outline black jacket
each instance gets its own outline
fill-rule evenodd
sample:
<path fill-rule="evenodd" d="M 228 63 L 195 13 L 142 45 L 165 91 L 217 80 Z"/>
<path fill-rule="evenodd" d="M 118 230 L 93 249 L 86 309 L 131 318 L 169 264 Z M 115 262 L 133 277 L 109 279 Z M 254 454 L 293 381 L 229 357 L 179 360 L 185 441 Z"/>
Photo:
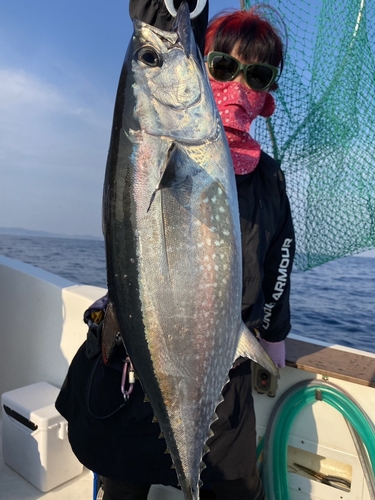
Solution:
<path fill-rule="evenodd" d="M 251 330 L 258 329 L 264 339 L 272 342 L 284 340 L 290 330 L 290 277 L 295 250 L 295 239 L 290 207 L 286 192 L 284 175 L 278 164 L 263 151 L 260 160 L 254 172 L 242 176 L 236 175 L 242 237 L 243 269 L 243 285 L 242 316 L 245 323 Z"/>

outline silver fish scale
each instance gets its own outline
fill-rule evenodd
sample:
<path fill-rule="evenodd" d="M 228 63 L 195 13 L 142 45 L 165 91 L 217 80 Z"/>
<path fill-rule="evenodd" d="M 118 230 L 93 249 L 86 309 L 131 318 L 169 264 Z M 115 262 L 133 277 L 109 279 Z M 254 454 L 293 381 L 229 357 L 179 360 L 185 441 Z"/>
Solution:
<path fill-rule="evenodd" d="M 135 30 L 125 66 L 126 82 L 118 97 L 124 94 L 125 100 L 117 111 L 122 121 L 121 134 L 114 125 L 106 176 L 104 206 L 109 292 L 126 346 L 158 419 L 172 457 L 185 499 L 194 500 L 199 498 L 198 485 L 203 449 L 216 408 L 222 398 L 221 393 L 234 359 L 241 331 L 241 290 L 242 286 L 241 245 L 237 194 L 230 154 L 202 61 L 197 57 L 193 38 L 189 39 L 189 11 L 184 2 L 178 14 L 178 34 L 163 32 L 138 21 L 134 23 Z M 152 66 L 145 64 L 153 58 L 159 63 Z"/>
<path fill-rule="evenodd" d="M 143 201 L 135 196 L 139 242 L 140 292 L 147 343 L 149 347 L 156 380 L 168 408 L 168 414 L 183 466 L 187 470 L 198 471 L 202 453 L 202 446 L 207 437 L 214 410 L 220 400 L 221 390 L 234 357 L 240 328 L 239 304 L 241 276 L 238 241 L 233 238 L 235 234 L 233 216 L 228 205 L 228 195 L 220 184 L 203 170 L 184 181 L 158 192 L 148 212 L 144 212 L 155 185 L 151 183 L 147 191 L 142 177 L 142 188 L 135 183 L 134 190 L 138 195 L 142 190 L 145 195 Z M 190 159 L 203 154 L 212 160 L 219 155 L 218 162 L 228 161 L 215 141 L 213 149 L 210 144 L 190 149 Z M 138 147 L 138 164 L 142 164 L 142 153 L 151 149 L 147 140 Z M 191 446 L 195 441 L 199 446 Z M 150 142 L 155 146 L 153 137 Z"/>

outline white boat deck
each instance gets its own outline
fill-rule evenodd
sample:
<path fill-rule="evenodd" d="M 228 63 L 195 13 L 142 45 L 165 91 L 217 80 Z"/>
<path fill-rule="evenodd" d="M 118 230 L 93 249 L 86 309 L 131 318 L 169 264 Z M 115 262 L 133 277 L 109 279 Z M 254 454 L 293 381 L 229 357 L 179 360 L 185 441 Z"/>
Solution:
<path fill-rule="evenodd" d="M 340 464 L 352 471 L 350 477 L 353 482 L 353 490 L 349 493 L 343 494 L 338 490 L 329 491 L 327 496 L 326 486 L 295 474 L 290 474 L 291 500 L 372 500 L 364 481 L 363 472 L 360 465 L 349 434 L 343 419 L 329 407 L 320 408 L 318 404 L 314 409 L 306 409 L 293 427 L 290 443 L 293 448 L 293 453 L 298 452 L 298 462 L 305 460 L 309 457 L 331 457 L 330 461 Z M 0 500 L 93 500 L 93 474 L 86 469 L 77 477 L 45 493 L 38 489 L 5 463 L 2 454 L 2 436 L 0 419 Z M 155 485 L 150 491 L 148 500 L 183 500 L 182 493 L 174 488 Z M 373 405 L 372 390 L 368 387 L 358 386 L 357 395 L 361 398 L 361 403 L 365 405 L 369 414 L 374 412 Z M 263 422 L 262 413 L 264 409 L 268 415 L 273 402 L 284 389 L 280 387 L 275 398 L 254 394 L 256 402 L 263 401 L 258 421 Z M 283 375 L 284 382 L 289 385 L 288 379 L 296 373 L 300 373 L 305 378 L 312 377 L 308 373 L 290 368 L 286 368 Z M 262 425 L 258 425 L 258 433 L 263 434 Z M 344 389 L 351 387 L 352 383 L 346 383 Z M 318 427 L 319 422 L 324 424 Z M 341 440 L 345 447 L 341 446 Z M 300 493 L 305 490 L 305 494 Z"/>
<path fill-rule="evenodd" d="M 15 471 L 4 463 L 2 452 L 2 432 L 0 432 L 0 500 L 37 500 L 41 499 L 46 500 L 91 500 L 93 497 L 93 477 L 91 472 L 85 469 L 81 475 L 48 492 L 44 493 L 30 483 Z M 0 422 L 0 431 L 2 430 L 1 421 Z"/>
<path fill-rule="evenodd" d="M 84 468 L 82 474 L 75 478 L 45 493 L 41 491 L 25 479 L 9 466 L 4 463 L 2 451 L 2 423 L 0 419 L 0 500 L 93 500 L 93 476 L 92 472 Z M 171 487 L 165 487 L 158 485 L 154 485 L 151 489 L 147 500 L 182 500 L 183 498 L 180 491 Z"/>
<path fill-rule="evenodd" d="M 41 491 L 10 467 L 4 463 L 2 448 L 2 423 L 0 418 L 0 500 L 93 500 L 94 479 L 92 472 L 84 468 L 82 474 L 45 493 Z M 177 489 L 170 487 L 164 487 L 160 485 L 154 485 L 151 489 L 147 500 L 183 500 L 182 493 Z"/>

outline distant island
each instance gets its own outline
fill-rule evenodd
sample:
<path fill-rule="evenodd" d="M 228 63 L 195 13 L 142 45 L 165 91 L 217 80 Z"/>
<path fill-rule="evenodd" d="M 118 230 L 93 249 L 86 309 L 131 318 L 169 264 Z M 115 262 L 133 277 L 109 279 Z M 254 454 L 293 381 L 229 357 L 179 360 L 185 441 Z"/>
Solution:
<path fill-rule="evenodd" d="M 6 228 L 0 227 L 0 235 L 30 236 L 38 237 L 59 238 L 77 239 L 90 240 L 97 240 L 102 241 L 103 239 L 102 237 L 98 237 L 90 235 L 69 235 L 56 233 L 52 233 L 44 231 L 29 230 L 22 228 Z"/>

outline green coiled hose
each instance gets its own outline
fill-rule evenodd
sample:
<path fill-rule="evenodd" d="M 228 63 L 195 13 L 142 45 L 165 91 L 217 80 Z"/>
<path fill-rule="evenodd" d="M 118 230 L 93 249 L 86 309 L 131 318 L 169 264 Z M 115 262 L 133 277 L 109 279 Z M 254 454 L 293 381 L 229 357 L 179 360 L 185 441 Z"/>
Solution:
<path fill-rule="evenodd" d="M 295 385 L 281 397 L 270 418 L 263 444 L 259 445 L 257 451 L 259 455 L 263 445 L 264 449 L 263 466 L 263 480 L 267 500 L 290 500 L 287 460 L 289 435 L 293 422 L 303 408 L 318 401 L 324 401 L 341 413 L 360 438 L 364 445 L 368 455 L 367 459 L 371 475 L 369 489 L 373 489 L 375 473 L 375 428 L 367 415 L 349 395 L 331 384 L 306 381 Z"/>

